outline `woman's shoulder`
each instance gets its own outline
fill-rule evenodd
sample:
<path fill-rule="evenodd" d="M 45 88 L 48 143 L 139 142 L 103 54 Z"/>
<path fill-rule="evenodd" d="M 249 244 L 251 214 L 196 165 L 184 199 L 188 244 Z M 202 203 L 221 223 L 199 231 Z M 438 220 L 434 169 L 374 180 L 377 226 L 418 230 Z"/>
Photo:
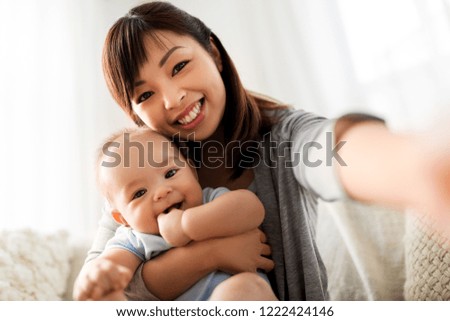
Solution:
<path fill-rule="evenodd" d="M 266 116 L 269 117 L 273 117 L 277 119 L 278 121 L 290 115 L 297 110 L 290 106 L 289 107 L 279 108 L 266 108 L 262 109 L 262 113 Z"/>
<path fill-rule="evenodd" d="M 324 121 L 326 118 L 318 115 L 314 113 L 306 111 L 302 109 L 296 109 L 292 107 L 286 108 L 277 108 L 273 109 L 263 110 L 263 113 L 267 116 L 276 119 L 272 130 L 276 130 L 282 127 L 288 127 L 297 126 L 300 124 L 310 124 Z"/>

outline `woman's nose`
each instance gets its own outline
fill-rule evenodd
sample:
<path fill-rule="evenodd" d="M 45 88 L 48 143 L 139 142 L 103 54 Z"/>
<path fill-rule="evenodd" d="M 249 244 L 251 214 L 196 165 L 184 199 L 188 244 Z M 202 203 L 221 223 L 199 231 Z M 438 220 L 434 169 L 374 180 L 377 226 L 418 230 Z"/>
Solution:
<path fill-rule="evenodd" d="M 174 190 L 169 186 L 161 186 L 156 189 L 154 196 L 154 201 L 158 201 L 164 198 Z"/>
<path fill-rule="evenodd" d="M 167 86 L 167 88 L 165 88 L 163 96 L 164 106 L 166 110 L 170 110 L 172 109 L 179 108 L 182 104 L 183 99 L 185 98 L 186 94 L 185 90 L 182 89 L 176 86 Z"/>

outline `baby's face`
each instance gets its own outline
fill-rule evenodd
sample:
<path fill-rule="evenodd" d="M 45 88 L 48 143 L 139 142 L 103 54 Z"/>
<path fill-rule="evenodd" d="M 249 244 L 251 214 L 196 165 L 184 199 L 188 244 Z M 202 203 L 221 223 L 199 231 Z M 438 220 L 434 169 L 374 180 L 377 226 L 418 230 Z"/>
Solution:
<path fill-rule="evenodd" d="M 167 139 L 157 134 L 143 135 L 130 134 L 129 139 L 122 137 L 117 141 L 121 146 L 114 148 L 107 148 L 111 153 L 115 153 L 115 161 L 120 155 L 120 164 L 111 167 L 112 161 L 105 156 L 99 170 L 99 177 L 105 191 L 108 196 L 114 211 L 120 212 L 127 225 L 139 232 L 153 234 L 160 234 L 157 222 L 157 216 L 162 213 L 166 213 L 173 208 L 184 210 L 202 204 L 202 191 L 195 172 Z M 109 161 L 109 167 L 104 164 Z"/>

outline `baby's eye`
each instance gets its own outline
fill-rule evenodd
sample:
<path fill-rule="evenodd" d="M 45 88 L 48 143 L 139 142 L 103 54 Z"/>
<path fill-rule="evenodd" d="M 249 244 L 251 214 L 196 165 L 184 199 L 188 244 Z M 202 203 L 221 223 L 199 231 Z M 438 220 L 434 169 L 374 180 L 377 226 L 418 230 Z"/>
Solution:
<path fill-rule="evenodd" d="M 145 194 L 147 190 L 146 189 L 143 189 L 139 190 L 134 194 L 132 200 L 133 198 L 133 200 L 141 197 Z"/>
<path fill-rule="evenodd" d="M 169 170 L 167 173 L 166 171 L 165 178 L 167 179 L 172 177 L 176 174 L 177 170 L 178 169 L 173 169 Z"/>
<path fill-rule="evenodd" d="M 172 72 L 172 76 L 174 76 L 184 68 L 188 63 L 188 61 L 184 61 L 182 62 L 181 62 L 175 65 Z"/>
<path fill-rule="evenodd" d="M 146 92 L 145 92 L 138 97 L 138 102 L 136 103 L 141 103 L 149 98 L 153 95 L 153 92 L 148 91 Z"/>

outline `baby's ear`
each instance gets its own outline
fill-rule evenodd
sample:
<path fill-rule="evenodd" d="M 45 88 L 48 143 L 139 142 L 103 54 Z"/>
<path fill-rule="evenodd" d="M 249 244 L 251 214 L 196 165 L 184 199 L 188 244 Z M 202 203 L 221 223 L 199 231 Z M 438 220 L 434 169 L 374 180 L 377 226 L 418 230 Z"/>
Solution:
<path fill-rule="evenodd" d="M 120 212 L 119 212 L 116 210 L 112 210 L 111 214 L 112 214 L 113 219 L 119 224 L 126 226 L 129 226 L 127 222 Z"/>

